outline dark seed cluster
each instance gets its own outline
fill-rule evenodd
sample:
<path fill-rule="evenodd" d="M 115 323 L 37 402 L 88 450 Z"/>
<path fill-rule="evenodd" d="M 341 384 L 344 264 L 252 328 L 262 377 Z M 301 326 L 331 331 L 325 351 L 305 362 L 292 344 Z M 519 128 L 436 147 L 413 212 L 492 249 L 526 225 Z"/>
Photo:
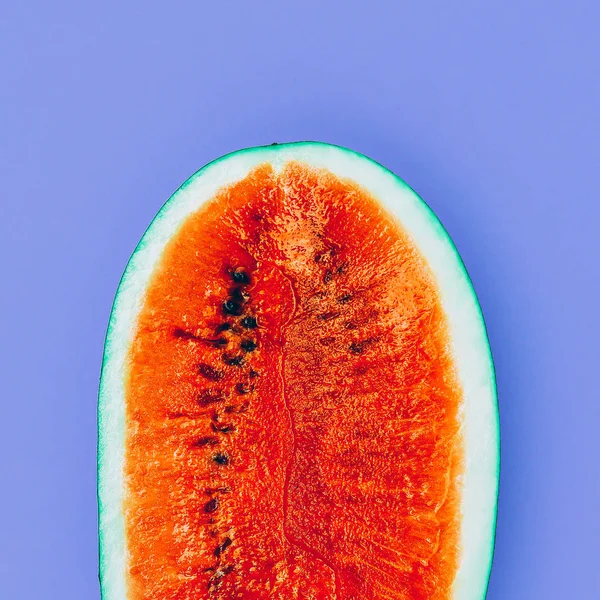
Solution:
<path fill-rule="evenodd" d="M 198 405 L 212 408 L 211 424 L 212 434 L 197 438 L 194 446 L 204 448 L 212 448 L 220 444 L 228 436 L 237 432 L 235 423 L 220 420 L 220 414 L 232 416 L 246 412 L 249 405 L 247 400 L 239 405 L 232 401 L 234 397 L 247 396 L 254 391 L 254 384 L 247 380 L 237 382 L 231 392 L 222 388 L 222 380 L 226 379 L 227 367 L 238 368 L 243 375 L 250 354 L 257 350 L 258 344 L 252 330 L 257 329 L 258 323 L 254 315 L 248 314 L 251 297 L 248 287 L 252 278 L 242 266 L 229 270 L 229 275 L 234 284 L 221 306 L 225 321 L 215 326 L 215 337 L 201 338 L 182 329 L 175 329 L 174 338 L 197 341 L 216 349 L 226 349 L 221 355 L 222 369 L 203 362 L 197 365 L 198 373 L 211 383 L 221 382 L 219 388 L 211 387 L 199 393 L 197 399 Z M 216 522 L 212 515 L 217 514 L 222 504 L 222 495 L 232 491 L 227 487 L 206 488 L 205 492 L 209 497 L 203 507 L 203 512 L 210 516 L 208 521 L 211 525 Z M 207 570 L 214 572 L 209 581 L 209 587 L 218 587 L 221 583 L 222 578 L 233 570 L 233 566 L 214 566 Z M 211 460 L 219 469 L 229 466 L 232 460 L 228 452 L 214 449 L 211 455 Z M 214 556 L 219 560 L 233 542 L 230 537 L 226 537 L 215 547 Z M 251 381 L 260 375 L 255 369 L 249 369 L 245 376 Z M 217 538 L 219 531 L 213 526 L 210 534 Z M 228 403 L 223 408 L 221 403 Z"/>
<path fill-rule="evenodd" d="M 234 283 L 240 284 L 230 290 L 229 296 L 223 304 L 223 311 L 226 315 L 235 316 L 241 316 L 244 312 L 244 305 L 250 298 L 249 294 L 245 288 L 252 280 L 246 271 L 241 267 L 239 267 L 231 271 L 231 277 Z"/>
<path fill-rule="evenodd" d="M 313 260 L 320 268 L 322 285 L 313 292 L 310 299 L 314 301 L 315 310 L 314 315 L 318 320 L 335 327 L 342 327 L 349 331 L 358 331 L 363 324 L 377 315 L 376 309 L 371 310 L 367 316 L 361 315 L 359 321 L 350 320 L 339 322 L 338 319 L 349 312 L 356 315 L 358 311 L 354 307 L 360 299 L 360 292 L 349 290 L 348 283 L 345 279 L 349 269 L 349 261 L 342 261 L 339 250 L 340 246 L 329 246 L 314 255 Z M 365 354 L 371 345 L 380 340 L 376 337 L 352 341 L 346 348 L 347 352 L 358 357 Z M 336 337 L 329 335 L 325 335 L 317 341 L 323 346 L 328 347 L 336 345 Z M 364 369 L 359 364 L 356 369 Z"/>

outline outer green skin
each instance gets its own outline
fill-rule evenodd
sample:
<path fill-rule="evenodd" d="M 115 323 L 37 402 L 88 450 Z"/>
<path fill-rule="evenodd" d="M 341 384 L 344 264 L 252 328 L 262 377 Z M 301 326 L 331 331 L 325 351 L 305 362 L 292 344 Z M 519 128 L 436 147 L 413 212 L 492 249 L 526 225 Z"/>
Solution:
<path fill-rule="evenodd" d="M 487 331 L 482 311 L 470 277 L 462 259 L 452 239 L 429 205 L 403 180 L 378 162 L 350 149 L 321 142 L 303 141 L 252 147 L 226 154 L 205 165 L 186 180 L 171 196 L 163 205 L 150 224 L 136 247 L 129 260 L 122 276 L 113 301 L 105 342 L 100 381 L 98 404 L 98 443 L 97 448 L 98 462 L 97 469 L 98 491 L 98 514 L 100 519 L 103 509 L 99 492 L 100 476 L 100 468 L 106 444 L 102 416 L 102 408 L 104 391 L 103 386 L 106 362 L 110 349 L 109 340 L 114 321 L 115 308 L 121 291 L 130 274 L 130 268 L 133 258 L 141 247 L 145 244 L 147 235 L 156 221 L 161 217 L 172 200 L 180 190 L 184 189 L 197 177 L 209 167 L 241 153 L 258 153 L 274 146 L 284 149 L 291 146 L 332 146 L 375 164 L 392 175 L 404 186 L 411 190 L 422 203 L 429 213 L 433 226 L 443 233 L 444 237 L 454 251 L 456 260 L 461 267 L 464 275 L 470 286 L 478 315 L 482 322 L 484 331 Z M 496 466 L 496 482 L 500 479 L 500 431 L 496 379 L 496 374 L 492 355 L 488 340 L 487 349 L 490 366 L 490 371 L 492 375 L 496 414 L 496 439 L 498 460 Z M 490 543 L 490 558 L 485 588 L 483 591 L 482 600 L 486 598 L 493 559 L 497 525 L 497 507 L 498 493 L 496 493 L 494 512 L 493 531 Z M 101 596 L 103 600 L 113 600 L 105 596 L 103 581 L 105 558 L 102 529 L 99 528 L 99 578 L 101 586 Z"/>

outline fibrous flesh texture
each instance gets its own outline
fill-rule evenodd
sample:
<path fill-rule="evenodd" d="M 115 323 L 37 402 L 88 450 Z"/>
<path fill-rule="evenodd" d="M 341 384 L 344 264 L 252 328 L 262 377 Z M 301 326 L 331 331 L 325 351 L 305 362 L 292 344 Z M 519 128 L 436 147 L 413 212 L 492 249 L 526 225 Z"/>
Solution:
<path fill-rule="evenodd" d="M 127 592 L 129 600 L 264 599 L 307 600 L 450 599 L 458 565 L 462 450 L 459 413 L 462 395 L 453 362 L 445 316 L 436 282 L 425 260 L 399 223 L 362 188 L 325 170 L 292 161 L 279 171 L 264 163 L 239 182 L 225 188 L 186 219 L 166 245 L 147 287 L 126 363 L 125 529 L 127 552 Z"/>

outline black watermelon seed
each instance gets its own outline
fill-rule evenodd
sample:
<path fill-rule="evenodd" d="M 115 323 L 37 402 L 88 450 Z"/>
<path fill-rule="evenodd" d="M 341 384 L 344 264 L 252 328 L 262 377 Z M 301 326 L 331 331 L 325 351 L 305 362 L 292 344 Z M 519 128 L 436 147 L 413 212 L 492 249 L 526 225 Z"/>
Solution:
<path fill-rule="evenodd" d="M 240 323 L 244 328 L 248 329 L 252 329 L 257 327 L 257 321 L 255 317 L 251 316 L 246 316 L 241 319 Z"/>
<path fill-rule="evenodd" d="M 217 326 L 216 331 L 216 333 L 221 333 L 221 332 L 229 330 L 231 328 L 231 324 L 226 322 Z"/>
<path fill-rule="evenodd" d="M 251 369 L 249 373 L 250 378 L 255 378 L 259 377 L 260 374 L 256 371 L 252 369 Z"/>
<path fill-rule="evenodd" d="M 249 393 L 253 390 L 253 386 L 245 384 L 246 383 L 238 383 L 235 388 L 236 392 L 241 395 L 244 395 Z"/>
<path fill-rule="evenodd" d="M 199 363 L 197 369 L 198 367 L 198 372 L 206 378 L 210 380 L 215 381 L 220 380 L 223 376 L 223 372 L 205 363 Z"/>
<path fill-rule="evenodd" d="M 226 414 L 230 414 L 235 412 L 236 408 L 237 407 L 233 405 L 229 405 L 225 407 L 224 411 Z"/>
<path fill-rule="evenodd" d="M 348 262 L 344 262 L 336 269 L 336 273 L 339 275 L 345 274 L 346 271 L 348 266 Z"/>
<path fill-rule="evenodd" d="M 218 509 L 219 505 L 219 501 L 217 497 L 215 497 L 211 499 L 204 505 L 204 512 L 207 513 L 212 513 L 216 511 Z"/>
<path fill-rule="evenodd" d="M 359 342 L 354 342 L 350 345 L 349 349 L 352 353 L 356 354 L 360 354 L 370 345 L 379 341 L 379 337 L 371 337 Z"/>
<path fill-rule="evenodd" d="M 350 294 L 347 294 L 343 295 L 338 298 L 338 302 L 342 304 L 346 304 L 347 303 L 352 299 L 352 295 Z"/>
<path fill-rule="evenodd" d="M 234 282 L 239 283 L 245 285 L 250 283 L 250 277 L 242 267 L 238 267 L 230 274 Z"/>
<path fill-rule="evenodd" d="M 223 304 L 223 311 L 227 314 L 235 316 L 239 316 L 243 313 L 243 309 L 242 305 L 238 302 L 232 299 L 227 299 Z"/>
<path fill-rule="evenodd" d="M 354 342 L 350 344 L 349 351 L 355 354 L 361 354 L 364 350 L 365 343 L 360 343 Z"/>
<path fill-rule="evenodd" d="M 252 340 L 243 340 L 241 343 L 241 348 L 246 352 L 251 352 L 257 348 L 257 344 Z"/>
<path fill-rule="evenodd" d="M 214 552 L 215 557 L 220 557 L 223 552 L 232 544 L 232 540 L 229 538 L 225 538 L 225 540 L 218 546 L 217 547 Z"/>
<path fill-rule="evenodd" d="M 222 358 L 223 362 L 230 366 L 234 366 L 238 367 L 242 366 L 244 359 L 244 357 L 240 355 L 241 356 L 233 356 L 226 354 L 224 354 Z"/>
<path fill-rule="evenodd" d="M 224 466 L 228 465 L 230 460 L 228 455 L 226 453 L 220 452 L 216 453 L 213 457 L 213 461 L 218 464 Z"/>
<path fill-rule="evenodd" d="M 248 292 L 244 291 L 242 287 L 237 287 L 230 290 L 230 297 L 234 300 L 238 302 L 243 303 L 247 302 L 250 298 L 250 294 Z"/>
<path fill-rule="evenodd" d="M 213 436 L 203 436 L 205 437 L 200 437 L 195 443 L 194 445 L 201 447 L 208 446 L 213 446 L 219 444 L 219 440 L 217 437 Z"/>

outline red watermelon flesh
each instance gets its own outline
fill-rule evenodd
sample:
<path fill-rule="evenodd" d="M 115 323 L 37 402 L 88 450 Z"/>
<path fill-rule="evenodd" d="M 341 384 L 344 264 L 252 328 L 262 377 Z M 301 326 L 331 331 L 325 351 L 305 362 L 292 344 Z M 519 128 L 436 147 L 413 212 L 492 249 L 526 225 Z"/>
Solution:
<path fill-rule="evenodd" d="M 125 519 L 128 599 L 133 600 L 259 599 L 414 600 L 449 599 L 458 567 L 460 476 L 463 452 L 458 415 L 462 397 L 449 347 L 448 331 L 437 285 L 425 260 L 398 222 L 362 188 L 329 172 L 294 161 L 277 173 L 268 163 L 258 167 L 242 180 L 225 188 L 186 219 L 166 245 L 147 288 L 128 355 L 126 384 Z"/>

